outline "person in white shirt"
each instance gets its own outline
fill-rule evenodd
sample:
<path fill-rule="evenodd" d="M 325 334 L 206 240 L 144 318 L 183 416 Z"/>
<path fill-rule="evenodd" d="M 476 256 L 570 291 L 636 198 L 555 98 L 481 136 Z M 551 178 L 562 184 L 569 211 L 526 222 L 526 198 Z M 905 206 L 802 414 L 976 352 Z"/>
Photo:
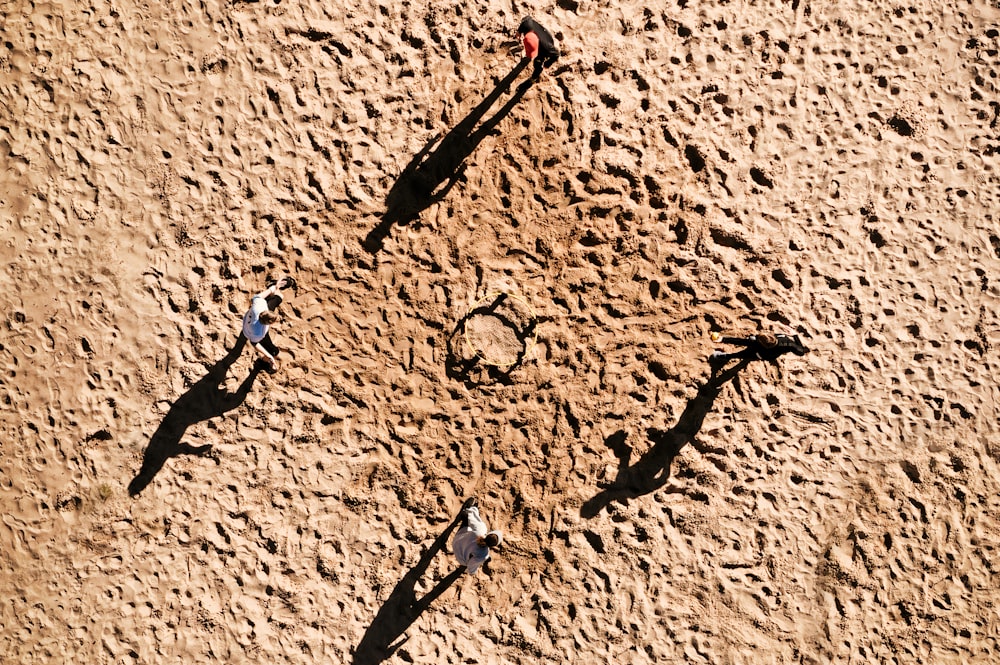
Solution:
<path fill-rule="evenodd" d="M 242 328 L 242 333 L 257 353 L 261 355 L 262 359 L 269 367 L 269 371 L 274 372 L 278 367 L 277 357 L 279 350 L 271 339 L 269 333 L 270 325 L 278 321 L 278 316 L 275 310 L 282 301 L 280 290 L 291 284 L 291 278 L 285 277 L 280 279 L 264 291 L 257 294 L 252 299 L 250 308 L 243 317 Z"/>
<path fill-rule="evenodd" d="M 475 574 L 484 562 L 491 558 L 490 550 L 502 543 L 502 534 L 497 531 L 488 531 L 488 527 L 479 515 L 478 504 L 475 498 L 468 500 L 463 508 L 463 521 L 452 542 L 452 550 L 459 563 L 464 566 L 469 574 Z"/>

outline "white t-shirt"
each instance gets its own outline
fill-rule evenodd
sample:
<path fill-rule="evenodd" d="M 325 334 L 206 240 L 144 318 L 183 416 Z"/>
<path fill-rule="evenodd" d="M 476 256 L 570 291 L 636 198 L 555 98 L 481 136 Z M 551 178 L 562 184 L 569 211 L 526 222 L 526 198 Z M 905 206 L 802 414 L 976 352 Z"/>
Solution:
<path fill-rule="evenodd" d="M 452 547 L 457 560 L 460 564 L 465 565 L 469 574 L 475 574 L 484 562 L 490 559 L 490 548 L 478 545 L 477 540 L 479 536 L 466 526 L 460 530 L 454 538 Z"/>
<path fill-rule="evenodd" d="M 268 334 L 269 326 L 260 322 L 259 318 L 261 314 L 269 309 L 266 299 L 258 295 L 253 297 L 250 310 L 245 315 L 243 319 L 243 333 L 250 343 L 255 344 L 263 339 Z"/>
<path fill-rule="evenodd" d="M 467 509 L 468 524 L 460 528 L 453 539 L 452 549 L 459 563 L 466 566 L 468 573 L 475 574 L 484 562 L 490 559 L 490 549 L 477 543 L 478 538 L 487 535 L 487 527 L 480 517 L 477 507 L 471 507 Z"/>

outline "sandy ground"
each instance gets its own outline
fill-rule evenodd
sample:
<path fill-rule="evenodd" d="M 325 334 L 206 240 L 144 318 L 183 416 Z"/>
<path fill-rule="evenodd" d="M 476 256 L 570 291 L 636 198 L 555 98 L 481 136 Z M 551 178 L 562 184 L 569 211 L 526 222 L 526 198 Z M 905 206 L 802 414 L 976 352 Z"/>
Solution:
<path fill-rule="evenodd" d="M 996 663 L 1000 658 L 998 350 L 1000 346 L 1000 7 L 987 0 L 809 2 L 561 0 L 556 4 L 343 1 L 40 3 L 0 3 L 0 364 L 0 661 L 7 663 Z M 285 361 L 276 375 L 252 372 L 253 352 L 231 353 L 250 296 L 282 273 L 298 280 L 273 331 Z M 709 377 L 710 333 L 744 334 L 791 326 L 813 351 Z M 447 537 L 463 499 L 473 494 L 506 541 L 479 575 L 456 577 Z M 533 86 L 510 32 L 529 13 L 552 29 L 564 56 Z"/>

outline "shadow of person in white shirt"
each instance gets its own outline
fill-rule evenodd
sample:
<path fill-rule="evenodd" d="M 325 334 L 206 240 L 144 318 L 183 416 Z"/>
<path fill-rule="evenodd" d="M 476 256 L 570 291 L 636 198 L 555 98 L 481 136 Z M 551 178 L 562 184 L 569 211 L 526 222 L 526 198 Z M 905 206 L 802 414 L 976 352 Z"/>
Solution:
<path fill-rule="evenodd" d="M 181 455 L 205 455 L 211 452 L 211 444 L 196 446 L 181 442 L 185 433 L 194 424 L 220 416 L 242 404 L 248 395 L 261 368 L 256 365 L 235 392 L 227 392 L 222 384 L 230 367 L 240 355 L 247 340 L 241 335 L 227 355 L 210 368 L 207 374 L 192 386 L 174 402 L 152 436 L 144 452 L 142 466 L 128 488 L 129 494 L 134 497 L 143 491 L 170 458 Z"/>
<path fill-rule="evenodd" d="M 399 639 L 419 616 L 466 571 L 466 565 L 459 566 L 436 584 L 433 589 L 417 599 L 415 585 L 424 575 L 435 555 L 445 547 L 452 532 L 461 524 L 465 524 L 466 509 L 475 501 L 470 499 L 456 518 L 452 521 L 423 554 L 418 562 L 395 587 L 375 617 L 355 651 L 353 665 L 377 665 L 392 656 L 407 638 Z"/>

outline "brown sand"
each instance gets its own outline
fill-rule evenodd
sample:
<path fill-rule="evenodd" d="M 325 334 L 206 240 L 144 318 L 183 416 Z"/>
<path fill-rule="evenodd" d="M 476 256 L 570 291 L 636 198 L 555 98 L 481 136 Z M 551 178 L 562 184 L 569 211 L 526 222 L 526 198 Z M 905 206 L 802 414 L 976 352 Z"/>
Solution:
<path fill-rule="evenodd" d="M 996 663 L 1000 658 L 998 351 L 1000 344 L 1000 139 L 998 6 L 986 0 L 624 2 L 561 0 L 554 6 L 498 2 L 98 2 L 3 2 L 0 48 L 0 221 L 3 235 L 0 497 L 0 661 L 7 663 L 540 663 Z M 221 368 L 251 294 L 285 271 L 300 282 L 274 337 L 288 351 L 281 370 L 240 388 L 252 365 L 252 352 Z M 506 541 L 484 573 L 458 578 L 416 617 L 404 607 L 455 568 L 447 549 L 420 561 L 472 493 Z M 747 366 L 731 381 L 708 384 L 709 332 L 750 333 L 784 323 L 799 331 L 813 353 Z M 554 30 L 565 53 L 552 72 L 526 91 L 493 89 L 520 59 L 509 31 L 529 12 Z M 495 346 L 517 364 L 490 368 L 466 344 L 469 308 L 495 292 L 530 302 L 534 320 L 499 324 Z"/>

